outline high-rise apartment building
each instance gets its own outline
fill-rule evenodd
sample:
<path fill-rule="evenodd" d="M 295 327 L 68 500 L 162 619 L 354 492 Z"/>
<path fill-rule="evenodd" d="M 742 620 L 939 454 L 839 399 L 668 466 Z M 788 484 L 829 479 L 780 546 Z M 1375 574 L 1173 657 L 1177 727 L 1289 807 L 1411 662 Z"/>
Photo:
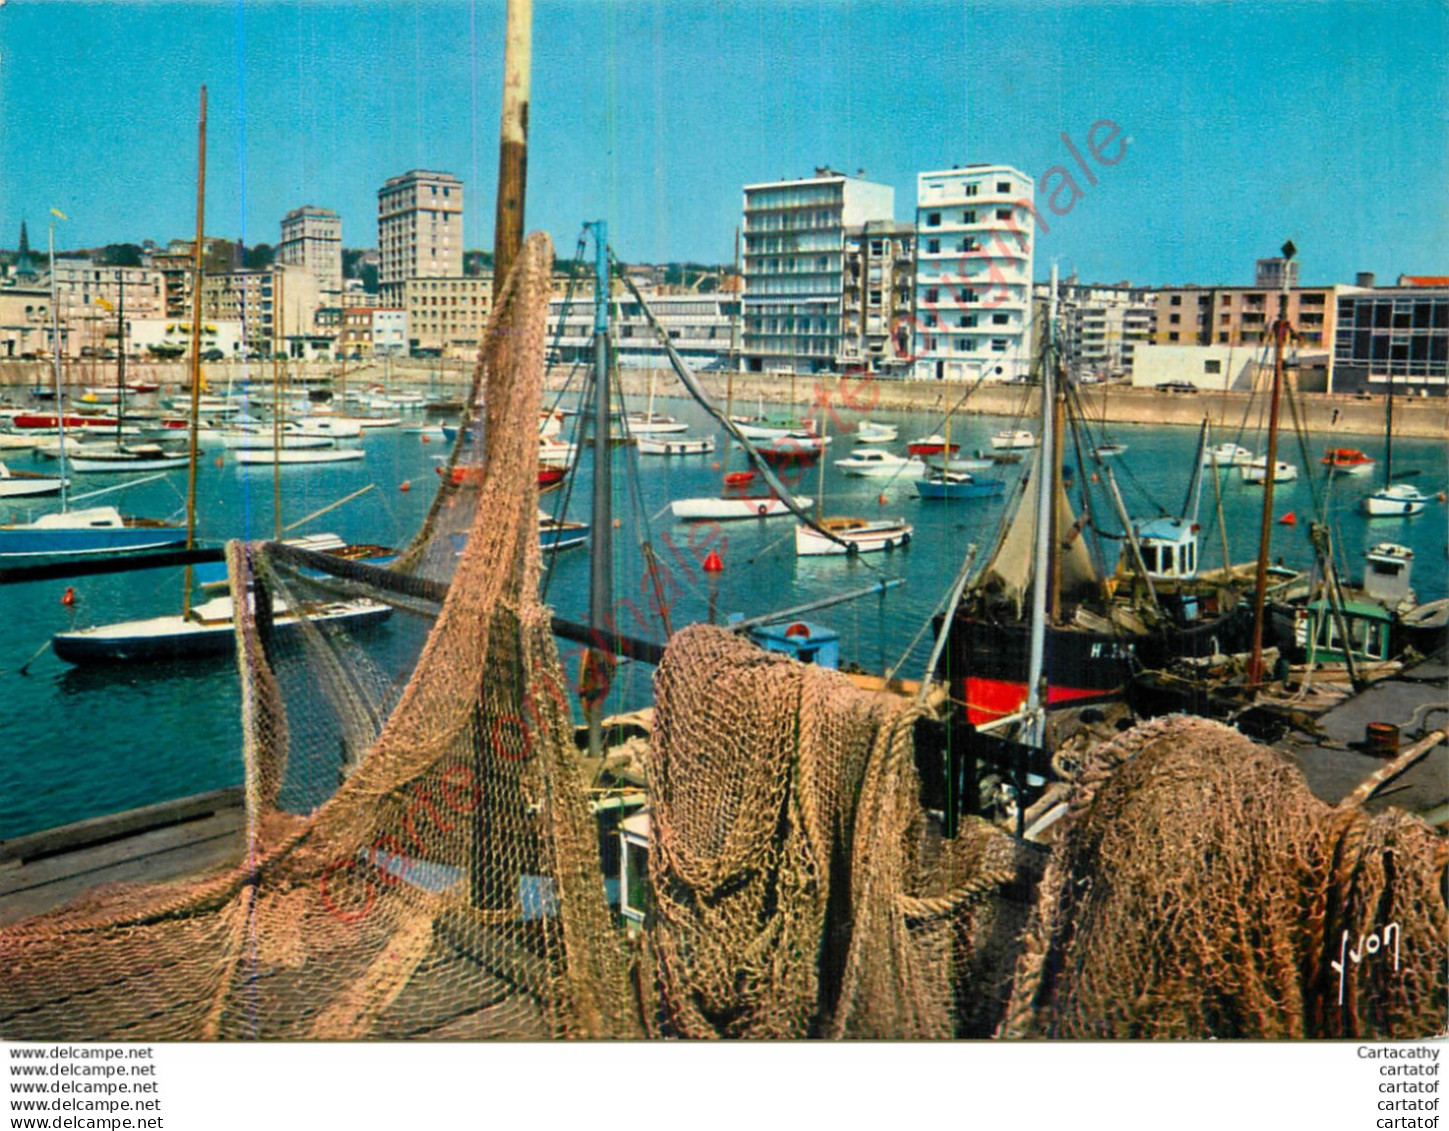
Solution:
<path fill-rule="evenodd" d="M 842 346 L 842 305 L 846 290 L 845 263 L 846 231 L 871 221 L 893 219 L 894 188 L 818 167 L 813 178 L 748 185 L 744 189 L 744 228 L 743 367 L 749 371 L 782 370 L 820 372 L 835 368 Z"/>
<path fill-rule="evenodd" d="M 861 369 L 869 372 L 907 374 L 912 336 L 916 231 L 913 223 L 874 219 L 845 233 L 845 286 L 842 319 L 842 344 L 838 363 L 841 370 Z"/>
<path fill-rule="evenodd" d="M 1027 376 L 1031 363 L 1033 215 L 1033 179 L 1010 166 L 977 164 L 963 168 L 919 174 L 916 219 L 915 327 L 914 375 L 917 379 L 990 380 L 1009 381 Z"/>
<path fill-rule="evenodd" d="M 449 173 L 414 170 L 388 180 L 378 194 L 379 272 L 379 297 L 385 306 L 404 306 L 404 284 L 409 279 L 463 277 L 463 181 Z"/>
<path fill-rule="evenodd" d="M 1155 295 L 1148 288 L 1132 287 L 1129 283 L 1103 284 L 1080 283 L 1073 277 L 1058 283 L 1060 338 L 1066 370 L 1076 379 L 1113 378 L 1132 374 L 1137 349 L 1151 343 L 1155 304 Z M 1050 283 L 1036 282 L 1034 286 L 1036 320 L 1044 325 L 1050 296 Z"/>
<path fill-rule="evenodd" d="M 281 241 L 277 248 L 276 261 L 283 264 L 303 267 L 313 274 L 324 297 L 340 295 L 343 287 L 341 225 L 340 217 L 333 210 L 306 205 L 289 212 L 281 222 Z"/>

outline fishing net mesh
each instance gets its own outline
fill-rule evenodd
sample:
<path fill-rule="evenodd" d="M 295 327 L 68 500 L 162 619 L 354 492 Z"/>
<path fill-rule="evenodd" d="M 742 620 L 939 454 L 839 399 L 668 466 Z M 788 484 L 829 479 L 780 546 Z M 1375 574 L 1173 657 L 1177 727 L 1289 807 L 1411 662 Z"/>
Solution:
<path fill-rule="evenodd" d="M 1415 1037 L 1444 1032 L 1449 989 L 1445 879 L 1449 845 L 1423 822 L 1394 809 L 1371 818 L 1355 804 L 1333 808 L 1314 798 L 1292 763 L 1220 724 L 1181 715 L 1150 722 L 1088 752 L 1070 799 L 1064 828 L 1044 876 L 1018 968 L 1003 1034 L 1020 1037 L 1222 1038 Z M 1401 946 L 1397 959 L 1383 940 L 1390 925 Z M 1345 944 L 1361 958 L 1341 961 Z"/>

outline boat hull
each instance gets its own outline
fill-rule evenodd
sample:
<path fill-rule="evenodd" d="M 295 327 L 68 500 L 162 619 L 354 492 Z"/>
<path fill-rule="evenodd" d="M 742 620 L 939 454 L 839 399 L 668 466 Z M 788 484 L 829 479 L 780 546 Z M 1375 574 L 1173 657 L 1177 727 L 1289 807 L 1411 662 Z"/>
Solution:
<path fill-rule="evenodd" d="M 914 488 L 917 496 L 922 499 L 941 500 L 972 499 L 993 497 L 1002 494 L 1005 488 L 1004 480 L 996 479 L 978 479 L 959 483 L 942 481 L 935 479 L 922 478 L 914 481 Z"/>
<path fill-rule="evenodd" d="M 714 453 L 715 442 L 713 437 L 674 440 L 664 439 L 657 440 L 641 437 L 635 444 L 640 455 L 697 455 Z"/>
<path fill-rule="evenodd" d="M 736 498 L 700 498 L 677 500 L 671 503 L 671 512 L 677 521 L 724 521 L 779 517 L 793 513 L 783 500 L 777 497 L 740 497 Z M 812 498 L 795 497 L 793 501 L 799 509 L 807 509 L 814 503 Z"/>
<path fill-rule="evenodd" d="M 908 545 L 914 529 L 906 523 L 883 523 L 867 523 L 856 529 L 843 529 L 835 532 L 839 541 L 833 540 L 802 524 L 795 529 L 796 556 L 851 555 L 889 550 Z"/>
<path fill-rule="evenodd" d="M 0 560 L 13 562 L 18 559 L 35 559 L 121 553 L 184 546 L 186 542 L 186 531 L 179 527 L 23 531 L 15 529 L 0 529 Z"/>
<path fill-rule="evenodd" d="M 366 452 L 361 449 L 299 449 L 285 448 L 278 450 L 268 447 L 251 449 L 237 449 L 234 454 L 237 463 L 242 466 L 273 465 L 321 464 L 362 460 Z"/>

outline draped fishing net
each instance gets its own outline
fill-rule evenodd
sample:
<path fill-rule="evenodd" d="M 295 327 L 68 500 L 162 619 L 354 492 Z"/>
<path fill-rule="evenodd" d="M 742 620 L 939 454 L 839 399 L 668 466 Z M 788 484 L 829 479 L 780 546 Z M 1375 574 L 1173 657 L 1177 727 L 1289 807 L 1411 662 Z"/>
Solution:
<path fill-rule="evenodd" d="M 921 711 L 905 702 L 857 690 L 845 676 L 762 652 L 723 629 L 696 625 L 675 635 L 656 678 L 656 720 L 650 769 L 652 923 L 644 972 L 653 1033 L 695 1037 L 951 1037 L 963 1029 L 956 1002 L 972 996 L 965 984 L 991 961 L 982 951 L 991 916 L 974 916 L 976 906 L 1018 875 L 1011 838 L 983 822 L 969 821 L 957 837 L 946 841 L 921 808 L 912 731 Z M 990 994 L 987 979 L 973 989 Z"/>
<path fill-rule="evenodd" d="M 238 611 L 237 636 L 243 687 L 248 825 L 247 857 L 237 869 L 202 880 L 113 891 L 8 929 L 0 940 L 0 1033 L 13 1038 L 337 1038 L 627 1036 L 635 1031 L 622 941 L 612 926 L 549 617 L 538 601 L 537 431 L 552 251 L 545 236 L 528 240 L 490 326 L 470 405 L 486 377 L 487 466 L 445 479 L 426 521 L 396 569 L 383 571 L 275 545 L 229 546 L 232 592 L 254 594 Z M 468 466 L 466 428 L 453 453 L 453 466 Z"/>
<path fill-rule="evenodd" d="M 1298 770 L 1284 758 L 1215 722 L 1176 715 L 1153 721 L 1089 751 L 1072 793 L 1063 831 L 1048 866 L 1017 971 L 1005 1036 L 1161 1038 L 1422 1037 L 1444 1033 L 1449 989 L 1449 916 L 1445 905 L 1449 842 L 1417 819 L 1394 809 L 1371 818 L 1353 802 L 1333 808 L 1311 796 Z"/>

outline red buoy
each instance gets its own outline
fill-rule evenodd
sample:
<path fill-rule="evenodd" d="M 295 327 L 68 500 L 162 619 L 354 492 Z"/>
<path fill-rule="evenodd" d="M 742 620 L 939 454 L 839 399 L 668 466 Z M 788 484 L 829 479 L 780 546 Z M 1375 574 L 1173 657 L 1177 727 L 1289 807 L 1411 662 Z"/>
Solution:
<path fill-rule="evenodd" d="M 399 486 L 399 491 L 406 492 L 410 491 L 410 480 L 404 480 Z"/>
<path fill-rule="evenodd" d="M 724 567 L 723 563 L 717 552 L 711 550 L 704 561 L 702 567 L 705 572 L 710 573 L 714 573 L 721 572 Z"/>
<path fill-rule="evenodd" d="M 222 457 L 217 457 L 214 462 L 215 466 L 219 468 L 223 467 L 224 461 Z"/>
<path fill-rule="evenodd" d="M 74 606 L 76 599 L 76 595 L 73 587 L 67 587 L 65 590 L 61 600 L 62 605 L 67 607 Z"/>
<path fill-rule="evenodd" d="M 421 439 L 422 444 L 428 444 L 431 442 L 430 437 L 426 434 L 422 434 Z"/>
<path fill-rule="evenodd" d="M 885 493 L 881 493 L 878 497 L 878 504 L 883 506 L 887 504 L 888 498 Z"/>
<path fill-rule="evenodd" d="M 1290 526 L 1295 526 L 1297 521 L 1294 512 L 1288 512 L 1278 520 L 1280 524 Z"/>

